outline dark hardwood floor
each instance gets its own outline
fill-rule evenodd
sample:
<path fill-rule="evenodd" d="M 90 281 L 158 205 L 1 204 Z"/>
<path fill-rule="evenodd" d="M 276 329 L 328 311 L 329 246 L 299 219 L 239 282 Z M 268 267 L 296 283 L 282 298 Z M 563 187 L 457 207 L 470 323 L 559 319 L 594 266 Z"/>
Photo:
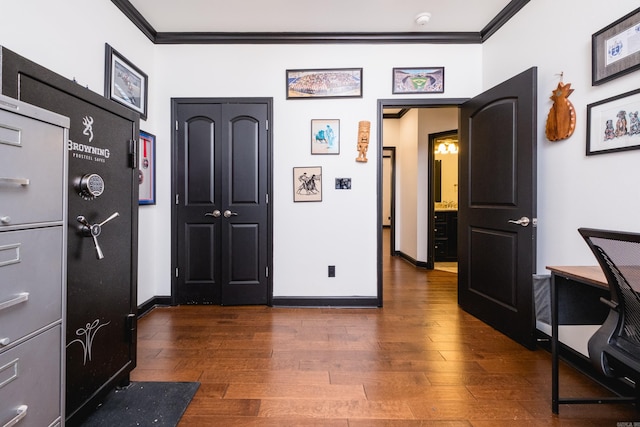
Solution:
<path fill-rule="evenodd" d="M 132 381 L 197 381 L 202 384 L 181 421 L 179 426 L 334 426 L 338 427 L 415 426 L 445 427 L 544 426 L 617 426 L 619 422 L 640 421 L 640 415 L 632 405 L 562 405 L 558 416 L 551 413 L 551 356 L 546 350 L 529 351 L 458 308 L 456 292 L 456 275 L 448 272 L 419 270 L 399 258 L 387 258 L 384 263 L 384 307 L 379 309 L 273 308 L 262 306 L 223 307 L 219 306 L 157 307 L 138 321 L 138 366 L 131 374 Z M 561 396 L 601 396 L 606 392 L 572 368 L 561 364 Z"/>

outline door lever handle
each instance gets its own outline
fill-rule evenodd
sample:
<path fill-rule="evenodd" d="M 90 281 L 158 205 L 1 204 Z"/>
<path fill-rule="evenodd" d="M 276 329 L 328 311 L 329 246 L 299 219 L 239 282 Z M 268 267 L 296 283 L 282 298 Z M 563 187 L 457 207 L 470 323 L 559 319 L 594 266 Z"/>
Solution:
<path fill-rule="evenodd" d="M 217 218 L 221 216 L 221 212 L 217 209 L 210 213 L 205 213 L 205 216 L 211 216 L 215 218 Z"/>
<path fill-rule="evenodd" d="M 232 216 L 237 216 L 238 214 L 238 213 L 230 211 L 231 210 L 225 210 L 223 214 L 225 218 L 228 218 Z"/>
<path fill-rule="evenodd" d="M 530 220 L 528 217 L 524 216 L 517 220 L 508 220 L 508 223 L 512 223 L 515 224 L 523 226 L 521 227 L 526 227 L 529 225 L 530 221 Z"/>

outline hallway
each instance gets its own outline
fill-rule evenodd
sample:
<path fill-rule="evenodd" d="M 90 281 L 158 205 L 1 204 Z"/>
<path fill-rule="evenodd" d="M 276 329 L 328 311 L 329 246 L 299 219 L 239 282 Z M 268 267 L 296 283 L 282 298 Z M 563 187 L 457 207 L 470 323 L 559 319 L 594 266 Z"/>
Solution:
<path fill-rule="evenodd" d="M 419 270 L 401 259 L 387 257 L 384 261 L 384 307 L 379 309 L 299 308 L 192 306 L 156 308 L 138 321 L 138 367 L 132 372 L 131 381 L 199 381 L 201 385 L 179 426 L 333 426 L 337 427 L 408 426 L 452 427 L 539 426 L 615 426 L 616 422 L 640 420 L 633 407 L 625 405 L 563 405 L 558 416 L 552 415 L 550 400 L 551 366 L 549 353 L 543 350 L 529 351 L 458 308 L 456 275 L 448 272 Z M 561 394 L 576 396 L 602 395 L 603 391 L 572 369 L 561 364 Z"/>

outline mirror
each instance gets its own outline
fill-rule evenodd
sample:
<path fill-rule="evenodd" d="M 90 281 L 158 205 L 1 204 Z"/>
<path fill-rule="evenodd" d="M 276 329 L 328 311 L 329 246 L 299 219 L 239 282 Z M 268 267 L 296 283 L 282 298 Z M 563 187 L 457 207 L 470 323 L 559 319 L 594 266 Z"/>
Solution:
<path fill-rule="evenodd" d="M 456 129 L 449 131 L 430 134 L 430 146 L 434 151 L 433 179 L 434 187 L 434 206 L 435 210 L 457 210 L 458 200 L 458 134 Z"/>

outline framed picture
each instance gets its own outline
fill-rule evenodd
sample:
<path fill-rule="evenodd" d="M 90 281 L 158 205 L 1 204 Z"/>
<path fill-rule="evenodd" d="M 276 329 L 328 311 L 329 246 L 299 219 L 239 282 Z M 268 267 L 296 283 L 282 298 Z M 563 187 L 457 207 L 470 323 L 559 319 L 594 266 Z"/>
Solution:
<path fill-rule="evenodd" d="M 599 85 L 640 68 L 640 7 L 592 35 L 592 85 Z"/>
<path fill-rule="evenodd" d="M 392 94 L 411 94 L 434 93 L 444 93 L 444 67 L 425 67 L 423 68 L 393 68 L 392 75 L 393 81 Z"/>
<path fill-rule="evenodd" d="M 335 178 L 335 189 L 340 189 L 340 190 L 344 189 L 349 190 L 351 189 L 351 178 Z"/>
<path fill-rule="evenodd" d="M 152 205 L 156 203 L 155 172 L 155 144 L 156 136 L 141 130 L 139 134 L 138 161 L 139 191 L 139 205 Z"/>
<path fill-rule="evenodd" d="M 148 80 L 147 75 L 120 54 L 114 49 L 110 45 L 106 44 L 105 65 L 105 97 L 115 101 L 139 113 L 141 118 L 146 120 L 147 116 L 147 102 Z"/>
<path fill-rule="evenodd" d="M 587 137 L 586 154 L 591 155 L 638 149 L 640 148 L 640 121 L 639 117 L 640 105 L 640 88 L 608 99 L 587 105 L 587 124 L 588 128 Z"/>
<path fill-rule="evenodd" d="M 311 121 L 311 154 L 339 154 L 340 150 L 340 121 L 337 119 L 315 119 Z"/>
<path fill-rule="evenodd" d="M 318 166 L 312 167 L 293 167 L 293 180 L 294 202 L 313 202 L 322 201 L 322 168 Z"/>
<path fill-rule="evenodd" d="M 324 98 L 350 98 L 363 96 L 362 88 L 363 68 L 344 68 L 337 69 L 286 70 L 286 81 L 287 99 Z"/>

